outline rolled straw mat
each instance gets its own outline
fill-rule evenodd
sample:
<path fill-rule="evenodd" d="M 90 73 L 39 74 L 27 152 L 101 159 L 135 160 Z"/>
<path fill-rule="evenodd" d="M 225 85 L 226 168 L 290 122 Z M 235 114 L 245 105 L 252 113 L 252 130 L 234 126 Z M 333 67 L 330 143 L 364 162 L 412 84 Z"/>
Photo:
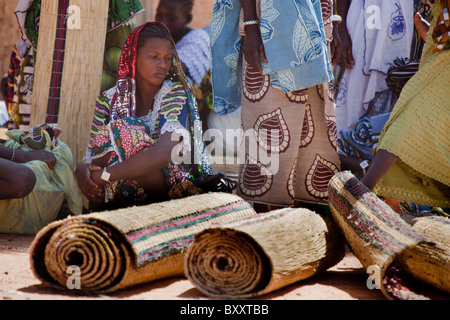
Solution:
<path fill-rule="evenodd" d="M 449 219 L 437 216 L 423 216 L 417 217 L 410 215 L 401 216 L 395 212 L 383 201 L 370 191 L 356 178 L 350 172 L 346 171 L 335 175 L 329 182 L 329 196 L 330 208 L 335 221 L 340 227 L 350 247 L 365 269 L 372 266 L 371 271 L 379 270 L 375 282 L 387 299 L 429 299 L 427 291 L 419 283 L 424 282 L 450 293 L 450 224 Z"/>
<path fill-rule="evenodd" d="M 44 123 L 57 123 L 63 130 L 63 139 L 72 151 L 74 163 L 78 163 L 84 157 L 89 139 L 89 134 L 94 113 L 95 102 L 101 91 L 101 86 L 107 27 L 109 1 L 87 0 L 41 0 L 39 23 L 39 33 L 32 95 L 30 121 L 32 127 Z"/>
<path fill-rule="evenodd" d="M 193 243 L 188 249 L 185 259 L 185 269 L 186 277 L 203 293 L 209 296 L 224 298 L 249 298 L 265 294 L 301 280 L 308 278 L 335 265 L 343 258 L 345 251 L 345 241 L 336 225 L 329 220 L 308 209 L 284 208 L 212 227 L 197 234 Z"/>
<path fill-rule="evenodd" d="M 184 276 L 183 261 L 186 250 L 193 240 L 196 233 L 218 223 L 223 223 L 254 215 L 254 211 L 248 202 L 235 195 L 224 193 L 210 193 L 148 205 L 71 217 L 49 224 L 37 234 L 30 248 L 30 260 L 33 273 L 42 282 L 56 288 L 67 289 L 67 284 L 74 270 L 72 266 L 79 266 L 81 290 L 103 292 L 109 292 L 134 285 L 172 276 Z"/>

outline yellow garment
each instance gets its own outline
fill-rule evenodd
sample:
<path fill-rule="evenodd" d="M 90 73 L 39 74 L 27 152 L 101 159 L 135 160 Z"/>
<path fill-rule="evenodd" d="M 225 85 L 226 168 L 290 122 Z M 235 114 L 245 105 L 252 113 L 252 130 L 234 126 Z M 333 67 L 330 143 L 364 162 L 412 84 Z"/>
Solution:
<path fill-rule="evenodd" d="M 396 163 L 375 187 L 374 191 L 377 195 L 418 203 L 422 205 L 444 207 L 450 207 L 450 145 L 449 141 L 450 133 L 450 49 L 446 48 L 437 54 L 433 54 L 434 45 L 431 33 L 441 10 L 439 1 L 437 1 L 433 8 L 434 17 L 423 53 L 418 73 L 408 81 L 381 134 L 378 149 L 384 149 L 400 158 Z"/>
<path fill-rule="evenodd" d="M 73 174 L 73 159 L 72 154 L 68 146 L 59 140 L 58 145 L 51 150 L 51 144 L 50 137 L 46 131 L 44 131 L 47 143 L 45 149 L 52 152 L 56 158 L 56 164 L 52 170 L 43 161 L 33 161 L 23 164 L 31 169 L 36 174 L 36 185 L 30 194 L 23 198 L 0 200 L 0 233 L 34 234 L 50 222 L 54 221 L 65 199 L 66 199 L 70 210 L 75 215 L 82 213 L 82 197 L 78 186 Z M 4 146 L 12 148 L 28 149 L 18 143 L 20 134 L 23 132 L 19 130 L 11 130 L 6 133 L 11 139 L 6 142 Z"/>

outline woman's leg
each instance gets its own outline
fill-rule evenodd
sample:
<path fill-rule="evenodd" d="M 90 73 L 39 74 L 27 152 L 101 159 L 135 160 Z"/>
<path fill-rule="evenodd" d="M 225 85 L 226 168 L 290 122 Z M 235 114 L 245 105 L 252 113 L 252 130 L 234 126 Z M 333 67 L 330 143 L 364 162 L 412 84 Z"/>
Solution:
<path fill-rule="evenodd" d="M 0 159 L 0 199 L 22 198 L 28 195 L 33 189 L 36 183 L 36 177 L 34 173 L 31 169 L 26 166 L 4 159 Z"/>
<path fill-rule="evenodd" d="M 397 161 L 398 157 L 391 153 L 385 150 L 381 149 L 377 151 L 377 152 L 367 172 L 361 180 L 362 183 L 372 191 L 375 186 L 389 170 L 395 163 Z"/>

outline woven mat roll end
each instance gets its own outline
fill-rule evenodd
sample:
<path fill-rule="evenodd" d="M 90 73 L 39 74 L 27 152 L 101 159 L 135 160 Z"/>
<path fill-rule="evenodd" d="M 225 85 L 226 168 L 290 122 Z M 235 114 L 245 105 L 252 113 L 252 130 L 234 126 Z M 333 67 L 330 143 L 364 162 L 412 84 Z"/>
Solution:
<path fill-rule="evenodd" d="M 424 253 L 434 247 L 436 243 L 406 222 L 400 215 L 395 212 L 384 202 L 368 189 L 349 171 L 337 173 L 328 184 L 330 208 L 335 221 L 340 227 L 351 249 L 368 272 L 374 274 L 376 283 L 387 299 L 427 299 L 427 297 L 408 288 L 405 282 L 399 280 L 399 269 L 404 267 L 407 260 L 412 264 L 417 264 L 420 260 L 418 252 Z M 421 276 L 414 272 L 413 268 L 409 268 L 414 278 L 421 278 Z"/>
<path fill-rule="evenodd" d="M 126 278 L 130 270 L 130 266 L 134 259 L 132 251 L 127 247 L 122 234 L 111 225 L 104 223 L 100 224 L 94 220 L 90 220 L 88 214 L 78 216 L 72 216 L 51 223 L 38 232 L 30 248 L 30 262 L 32 270 L 37 279 L 46 285 L 59 290 L 76 289 L 83 291 L 111 292 L 120 288 L 122 279 Z"/>
<path fill-rule="evenodd" d="M 233 229 L 221 227 L 216 227 L 205 230 L 197 234 L 194 242 L 188 249 L 184 263 L 185 276 L 194 284 L 199 291 L 208 296 L 224 299 L 240 299 L 249 298 L 260 295 L 260 292 L 264 290 L 270 282 L 273 267 L 267 254 L 255 240 L 250 235 Z M 235 276 L 238 267 L 240 271 L 240 278 Z M 211 280 L 204 277 L 208 272 L 211 276 Z M 204 264 L 208 264 L 211 269 L 207 270 L 201 270 L 208 267 Z"/>
<path fill-rule="evenodd" d="M 50 238 L 57 229 L 63 222 L 61 220 L 50 223 L 46 226 L 37 233 L 30 247 L 30 255 L 29 257 L 31 269 L 35 277 L 44 284 L 51 287 L 58 289 L 65 289 L 59 283 L 54 280 L 48 272 L 44 262 L 45 256 L 45 248 Z"/>
<path fill-rule="evenodd" d="M 193 243 L 186 254 L 185 265 L 185 275 L 200 291 L 208 296 L 231 299 L 256 297 L 276 290 L 296 282 L 306 279 L 335 265 L 344 257 L 345 251 L 344 240 L 336 225 L 327 219 L 307 209 L 297 208 L 285 208 L 261 214 L 209 228 L 197 234 Z"/>

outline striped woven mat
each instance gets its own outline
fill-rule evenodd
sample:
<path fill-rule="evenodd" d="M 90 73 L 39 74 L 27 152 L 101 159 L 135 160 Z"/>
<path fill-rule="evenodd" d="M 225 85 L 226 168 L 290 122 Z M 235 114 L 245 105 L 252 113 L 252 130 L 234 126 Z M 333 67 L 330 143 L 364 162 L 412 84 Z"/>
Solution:
<path fill-rule="evenodd" d="M 449 262 L 450 246 L 450 224 L 447 218 L 420 217 L 408 220 L 395 212 L 383 201 L 368 189 L 348 170 L 335 175 L 329 182 L 329 198 L 330 208 L 335 221 L 339 226 L 352 250 L 367 271 L 371 276 L 368 281 L 383 292 L 387 299 L 429 299 L 428 295 L 416 290 L 417 280 L 425 282 L 450 293 L 450 266 Z"/>

